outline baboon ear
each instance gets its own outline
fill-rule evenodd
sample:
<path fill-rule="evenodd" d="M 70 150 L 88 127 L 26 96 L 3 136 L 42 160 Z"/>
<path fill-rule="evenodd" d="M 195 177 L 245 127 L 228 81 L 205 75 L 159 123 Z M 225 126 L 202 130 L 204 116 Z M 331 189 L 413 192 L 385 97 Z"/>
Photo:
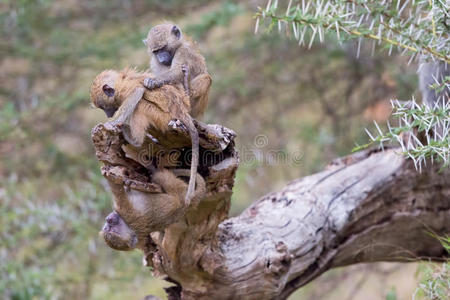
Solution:
<path fill-rule="evenodd" d="M 178 40 L 181 36 L 181 30 L 177 27 L 179 26 L 174 25 L 172 28 L 171 33 L 172 31 L 172 35 L 173 33 L 177 38 Z"/>
<path fill-rule="evenodd" d="M 102 89 L 105 94 L 109 97 L 113 97 L 115 93 L 115 89 L 106 84 L 104 85 L 103 85 Z"/>
<path fill-rule="evenodd" d="M 147 47 L 148 42 L 147 44 L 147 39 L 143 39 L 142 41 Z"/>

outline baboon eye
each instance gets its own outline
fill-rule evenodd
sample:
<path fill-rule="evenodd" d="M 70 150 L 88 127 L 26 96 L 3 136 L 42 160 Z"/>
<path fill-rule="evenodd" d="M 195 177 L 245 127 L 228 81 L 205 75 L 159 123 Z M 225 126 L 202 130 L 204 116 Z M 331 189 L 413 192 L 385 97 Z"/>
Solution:
<path fill-rule="evenodd" d="M 114 88 L 110 87 L 110 86 L 106 84 L 104 85 L 103 85 L 102 89 L 105 94 L 109 97 L 113 97 L 115 92 Z"/>
<path fill-rule="evenodd" d="M 181 32 L 179 28 L 175 25 L 172 27 L 172 33 L 179 39 L 181 35 Z"/>
<path fill-rule="evenodd" d="M 152 53 L 156 54 L 162 51 L 165 51 L 167 47 L 167 45 L 165 45 L 161 47 L 152 51 Z"/>

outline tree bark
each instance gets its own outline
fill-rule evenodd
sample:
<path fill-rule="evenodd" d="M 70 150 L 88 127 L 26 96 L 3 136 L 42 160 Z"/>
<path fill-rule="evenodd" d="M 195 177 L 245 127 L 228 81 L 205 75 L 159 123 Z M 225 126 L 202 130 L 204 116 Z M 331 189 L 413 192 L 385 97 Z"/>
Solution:
<path fill-rule="evenodd" d="M 207 150 L 215 154 L 208 159 L 202 159 L 199 171 L 207 183 L 207 194 L 198 206 L 189 208 L 182 220 L 168 226 L 164 231 L 151 234 L 155 250 L 145 254 L 147 264 L 152 267 L 155 276 L 161 276 L 177 285 L 168 289 L 169 299 L 284 299 L 297 289 L 331 268 L 364 262 L 387 261 L 409 261 L 422 259 L 443 260 L 449 255 L 431 234 L 444 235 L 450 233 L 450 168 L 439 171 L 439 165 L 430 165 L 419 173 L 411 161 L 403 158 L 397 149 L 388 149 L 383 152 L 370 150 L 361 152 L 336 160 L 323 171 L 291 182 L 280 191 L 268 194 L 255 202 L 239 216 L 227 219 L 235 173 L 238 165 L 238 157 L 234 147 L 234 132 L 218 125 L 206 125 L 197 121 L 196 125 L 201 133 L 202 155 Z M 141 169 L 135 155 L 128 155 L 123 149 L 124 140 L 117 129 L 100 124 L 92 130 L 97 157 L 104 163 L 103 173 L 110 182 L 124 184 L 143 193 L 162 192 Z M 180 131 L 175 134 L 187 134 Z"/>
<path fill-rule="evenodd" d="M 428 233 L 432 232 L 441 235 L 450 233 L 450 173 L 448 169 L 439 174 L 437 165 L 418 173 L 411 163 L 398 154 L 398 148 L 382 152 L 366 152 L 355 154 L 337 162 L 324 171 L 292 182 L 279 192 L 270 194 L 260 199 L 238 217 L 227 220 L 220 226 L 223 243 L 221 250 L 226 259 L 226 268 L 218 282 L 228 282 L 223 288 L 231 291 L 245 289 L 248 295 L 241 298 L 283 299 L 330 268 L 364 262 L 387 261 L 408 261 L 420 259 L 442 259 L 448 255 L 438 241 Z M 211 290 L 218 291 L 221 283 Z"/>

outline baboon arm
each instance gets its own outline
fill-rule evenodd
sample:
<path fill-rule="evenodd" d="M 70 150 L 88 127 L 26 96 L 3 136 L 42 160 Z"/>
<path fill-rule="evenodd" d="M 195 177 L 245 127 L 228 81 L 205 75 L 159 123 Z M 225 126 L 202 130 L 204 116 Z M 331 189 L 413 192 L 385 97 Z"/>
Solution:
<path fill-rule="evenodd" d="M 142 111 L 136 110 L 133 114 L 130 121 L 130 125 L 131 137 L 132 141 L 129 141 L 131 144 L 138 147 L 142 145 L 144 141 L 146 134 L 147 129 L 150 123 L 149 122 L 148 116 Z"/>
<path fill-rule="evenodd" d="M 155 173 L 151 181 L 157 184 L 158 184 L 163 188 L 165 192 L 171 195 L 180 195 L 185 193 L 187 189 L 187 184 L 182 180 L 178 178 L 177 177 L 172 171 L 166 170 L 162 170 L 162 171 Z"/>
<path fill-rule="evenodd" d="M 139 102 L 142 98 L 146 89 L 140 87 L 135 89 L 119 108 L 117 112 L 115 113 L 114 118 L 112 121 L 115 124 L 129 124 L 131 118 L 133 114 L 136 109 Z"/>
<path fill-rule="evenodd" d="M 175 54 L 172 61 L 170 69 L 164 72 L 159 74 L 156 78 L 156 79 L 161 81 L 162 84 L 167 84 L 182 83 L 184 78 L 184 74 L 182 70 L 183 66 L 185 63 L 185 57 L 189 55 L 189 52 L 182 47 L 180 47 Z"/>

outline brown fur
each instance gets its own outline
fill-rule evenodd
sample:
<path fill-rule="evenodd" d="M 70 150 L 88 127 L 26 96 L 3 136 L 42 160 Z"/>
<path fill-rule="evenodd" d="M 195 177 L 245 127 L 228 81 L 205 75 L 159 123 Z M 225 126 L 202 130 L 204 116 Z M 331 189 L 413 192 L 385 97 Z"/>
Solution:
<path fill-rule="evenodd" d="M 147 252 L 149 235 L 152 232 L 159 231 L 176 222 L 183 216 L 186 208 L 183 198 L 187 188 L 187 184 L 176 176 L 190 176 L 190 170 L 186 169 L 176 169 L 172 171 L 166 170 L 158 170 L 153 176 L 152 181 L 160 185 L 163 189 L 165 193 L 153 194 L 143 194 L 138 192 L 126 191 L 122 186 L 111 184 L 115 196 L 114 203 L 114 212 L 107 217 L 107 222 L 100 233 L 111 248 L 124 251 L 137 248 Z M 193 200 L 196 205 L 205 194 L 205 183 L 203 177 L 197 174 L 197 186 Z M 110 216 L 114 217 L 112 223 Z"/>
<path fill-rule="evenodd" d="M 205 59 L 201 54 L 193 41 L 188 37 L 182 34 L 180 29 L 175 24 L 166 23 L 151 28 L 145 41 L 148 48 L 148 52 L 151 57 L 150 65 L 156 81 L 155 86 L 160 86 L 166 84 L 182 84 L 187 80 L 187 87 L 185 83 L 184 86 L 190 97 L 191 107 L 190 114 L 196 118 L 203 114 L 208 104 L 208 96 L 212 80 L 210 75 L 208 74 Z M 160 63 L 155 53 L 161 49 L 167 49 L 172 56 L 172 60 L 170 66 Z M 174 34 L 174 28 L 180 36 Z M 149 89 L 152 86 L 145 84 Z M 184 67 L 187 72 L 182 71 Z"/>
<path fill-rule="evenodd" d="M 140 73 L 133 69 L 126 69 L 121 72 L 111 70 L 107 70 L 99 74 L 95 79 L 91 88 L 91 101 L 94 106 L 107 110 L 115 109 L 113 124 L 122 126 L 122 131 L 127 141 L 135 147 L 140 147 L 143 143 L 146 135 L 147 129 L 152 128 L 159 132 L 164 134 L 169 128 L 168 124 L 171 120 L 176 119 L 180 120 L 187 128 L 191 136 L 192 148 L 191 176 L 188 190 L 185 201 L 188 205 L 193 195 L 195 184 L 195 175 L 197 171 L 199 156 L 199 142 L 198 133 L 189 114 L 189 100 L 185 94 L 178 91 L 177 87 L 170 85 L 166 85 L 154 90 L 147 90 L 142 86 L 143 80 L 149 75 L 145 73 Z M 113 93 L 108 95 L 107 92 Z"/>

